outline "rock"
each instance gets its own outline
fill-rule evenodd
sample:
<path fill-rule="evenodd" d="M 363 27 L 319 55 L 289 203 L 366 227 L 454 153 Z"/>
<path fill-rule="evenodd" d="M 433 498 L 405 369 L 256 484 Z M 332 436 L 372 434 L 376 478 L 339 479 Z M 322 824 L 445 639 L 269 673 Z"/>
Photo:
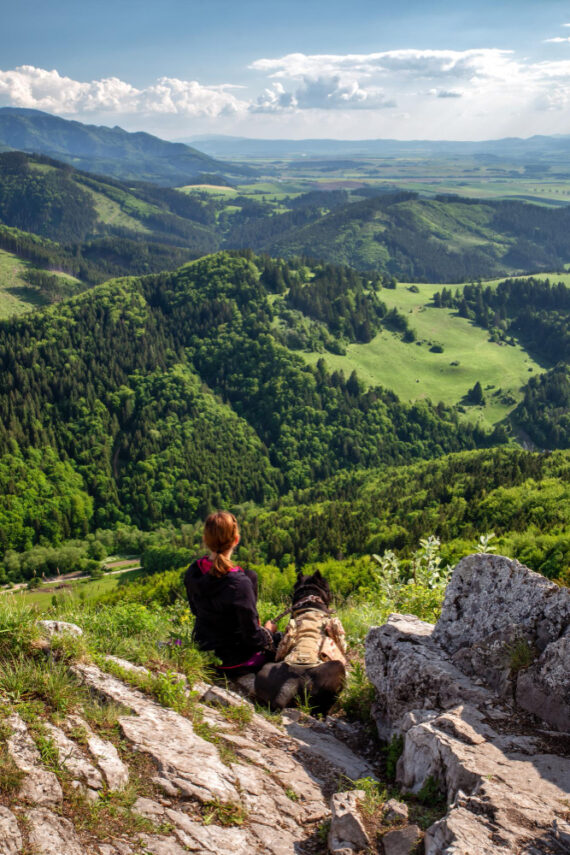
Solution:
<path fill-rule="evenodd" d="M 163 819 L 165 811 L 164 807 L 157 802 L 151 799 L 143 797 L 138 797 L 131 807 L 131 811 L 153 822 L 159 823 Z"/>
<path fill-rule="evenodd" d="M 140 839 L 145 855 L 187 855 L 188 849 L 172 839 L 172 836 L 166 837 L 155 835 L 141 835 Z M 210 850 L 202 850 L 205 854 Z"/>
<path fill-rule="evenodd" d="M 122 791 L 127 785 L 129 781 L 129 772 L 128 767 L 124 764 L 120 758 L 116 748 L 111 742 L 103 739 L 96 735 L 90 735 L 88 739 L 88 747 L 90 752 L 97 762 L 102 772 L 109 790 L 116 791 Z"/>
<path fill-rule="evenodd" d="M 266 855 L 297 855 L 300 851 L 296 837 L 281 829 L 259 824 L 254 822 L 250 827 L 254 838 L 252 842 L 255 847 L 254 852 Z"/>
<path fill-rule="evenodd" d="M 383 809 L 383 820 L 388 823 L 400 822 L 408 820 L 408 808 L 406 804 L 397 800 L 392 798 L 385 803 Z"/>
<path fill-rule="evenodd" d="M 129 783 L 129 769 L 121 760 L 117 750 L 111 742 L 103 739 L 94 733 L 86 722 L 79 715 L 71 714 L 65 719 L 64 726 L 70 735 L 76 730 L 80 731 L 91 755 L 96 761 L 103 774 L 108 789 L 114 791 L 121 791 Z"/>
<path fill-rule="evenodd" d="M 29 824 L 29 836 L 30 846 L 36 855 L 84 855 L 83 850 L 75 833 L 73 826 L 69 820 L 55 815 L 46 809 L 35 809 L 29 811 L 27 815 Z"/>
<path fill-rule="evenodd" d="M 124 734 L 139 750 L 151 756 L 160 772 L 180 790 L 205 802 L 215 800 L 238 803 L 239 797 L 231 771 L 221 762 L 216 746 L 195 734 L 191 722 L 173 711 L 162 707 L 145 696 L 93 665 L 75 664 L 74 671 L 92 687 L 106 696 L 132 709 L 137 715 L 119 717 L 119 724 Z"/>
<path fill-rule="evenodd" d="M 251 851 L 251 843 L 245 829 L 237 828 L 222 828 L 213 824 L 207 826 L 192 820 L 185 814 L 179 811 L 167 810 L 166 815 L 168 819 L 175 827 L 175 834 L 182 845 L 192 852 L 207 853 L 211 852 L 217 855 L 248 855 Z"/>
<path fill-rule="evenodd" d="M 527 718 L 520 718 L 512 699 L 516 685 L 516 703 L 561 729 L 570 729 L 569 594 L 518 563 L 498 556 L 478 555 L 461 560 L 447 589 L 442 615 L 435 628 L 413 617 L 392 615 L 385 626 L 371 629 L 366 642 L 366 667 L 378 694 L 374 707 L 380 736 L 403 735 L 403 752 L 397 764 L 397 781 L 406 789 L 416 793 L 427 784 L 440 790 L 450 806 L 446 815 L 426 832 L 425 855 L 523 855 L 538 855 L 558 851 L 549 841 L 570 789 L 570 758 L 552 753 L 556 735 L 536 728 L 528 734 Z M 537 660 L 517 673 L 512 660 L 523 661 L 533 648 L 543 651 Z M 542 744 L 543 733 L 550 741 Z"/>
<path fill-rule="evenodd" d="M 570 623 L 570 590 L 562 588 L 516 561 L 499 555 L 475 554 L 462 559 L 458 564 L 447 587 L 442 612 L 433 634 L 433 640 L 448 652 L 453 653 L 460 649 L 484 641 L 496 633 L 516 627 L 541 650 L 561 636 Z"/>
<path fill-rule="evenodd" d="M 370 844 L 370 840 L 363 824 L 358 807 L 358 802 L 366 796 L 362 789 L 333 794 L 330 804 L 331 810 L 331 823 L 328 838 L 329 851 L 335 855 L 344 850 L 351 852 L 358 852 L 368 848 Z"/>
<path fill-rule="evenodd" d="M 63 731 L 46 721 L 45 726 L 50 737 L 57 750 L 59 762 L 68 772 L 91 789 L 98 790 L 103 787 L 103 779 L 101 774 L 84 756 L 77 744 L 67 737 Z"/>
<path fill-rule="evenodd" d="M 34 805 L 43 806 L 59 804 L 64 797 L 58 780 L 54 773 L 42 767 L 40 754 L 23 721 L 18 714 L 14 713 L 5 720 L 12 732 L 7 742 L 7 750 L 15 764 L 25 775 L 23 782 L 18 795 L 21 800 Z"/>
<path fill-rule="evenodd" d="M 477 686 L 452 663 L 450 657 L 432 641 L 434 627 L 414 616 L 391 614 L 384 626 L 371 628 L 365 641 L 366 669 L 368 677 L 376 689 L 376 698 L 373 709 L 379 734 L 382 739 L 388 741 L 394 733 L 401 731 L 400 723 L 406 714 L 412 710 L 450 708 L 467 701 L 478 705 L 492 700 L 492 694 L 484 688 Z"/>
<path fill-rule="evenodd" d="M 37 623 L 46 635 L 50 637 L 56 635 L 66 634 L 71 636 L 78 637 L 82 636 L 83 632 L 81 628 L 75 624 L 61 621 L 51 620 L 39 620 Z"/>
<path fill-rule="evenodd" d="M 570 635 L 567 635 L 548 645 L 536 663 L 519 672 L 516 687 L 516 701 L 522 708 L 547 721 L 553 726 L 562 731 L 570 732 Z"/>
<path fill-rule="evenodd" d="M 15 815 L 6 807 L 0 804 L 0 855 L 19 855 L 23 847 L 22 839 Z"/>
<path fill-rule="evenodd" d="M 253 710 L 253 705 L 248 700 L 238 693 L 219 686 L 210 685 L 202 695 L 201 700 L 207 703 L 223 706 L 238 707 L 246 706 Z"/>
<path fill-rule="evenodd" d="M 382 840 L 384 850 L 384 855 L 410 855 L 421 837 L 421 829 L 416 825 L 409 825 L 401 829 L 391 831 L 383 835 Z M 478 855 L 481 854 L 476 850 L 472 850 Z"/>
<path fill-rule="evenodd" d="M 293 738 L 306 753 L 327 761 L 349 779 L 354 780 L 365 777 L 376 778 L 375 772 L 370 764 L 333 735 L 327 732 L 320 732 L 309 726 L 299 724 L 291 717 L 285 713 L 282 718 L 284 728 L 288 735 Z"/>

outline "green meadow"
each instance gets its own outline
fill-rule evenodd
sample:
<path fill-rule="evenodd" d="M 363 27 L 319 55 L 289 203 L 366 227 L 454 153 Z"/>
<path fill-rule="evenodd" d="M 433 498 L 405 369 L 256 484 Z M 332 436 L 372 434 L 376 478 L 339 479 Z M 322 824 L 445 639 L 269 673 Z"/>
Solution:
<path fill-rule="evenodd" d="M 104 575 L 99 579 L 81 578 L 54 583 L 50 583 L 41 588 L 30 590 L 25 589 L 11 593 L 2 594 L 3 597 L 14 597 L 20 602 L 30 605 L 34 605 L 43 611 L 49 609 L 55 596 L 59 603 L 70 603 L 91 602 L 118 589 L 129 581 L 134 581 L 142 575 L 140 567 L 120 574 L 112 574 Z"/>
<path fill-rule="evenodd" d="M 36 308 L 47 305 L 47 301 L 43 298 L 36 288 L 29 285 L 24 276 L 26 269 L 34 268 L 32 264 L 4 250 L 0 250 L 0 319 L 22 314 Z M 50 274 L 60 276 L 69 282 L 79 282 L 73 277 L 57 271 L 50 271 Z"/>
<path fill-rule="evenodd" d="M 486 401 L 484 406 L 465 406 L 465 417 L 488 427 L 504 419 L 521 399 L 521 387 L 528 382 L 530 373 L 541 373 L 544 369 L 518 343 L 514 346 L 491 342 L 487 331 L 458 316 L 455 310 L 434 308 L 430 304 L 434 293 L 444 286 L 437 284 L 416 284 L 418 292 L 410 291 L 410 285 L 400 282 L 396 290 L 381 289 L 380 297 L 390 309 L 395 307 L 406 316 L 417 337 L 417 342 L 405 343 L 398 334 L 382 329 L 369 344 L 348 344 L 346 355 L 303 353 L 304 358 L 312 364 L 323 357 L 331 370 L 343 370 L 347 377 L 354 369 L 367 386 L 379 385 L 393 390 L 400 398 L 411 402 L 425 398 L 451 405 L 460 404 L 467 392 L 478 380 L 482 385 Z M 442 346 L 443 352 L 432 352 L 432 346 Z"/>
<path fill-rule="evenodd" d="M 6 251 L 0 250 L 0 318 L 6 318 L 26 312 L 33 308 L 45 305 L 45 302 L 34 288 L 27 283 L 23 275 L 26 269 L 31 268 L 31 264 Z"/>

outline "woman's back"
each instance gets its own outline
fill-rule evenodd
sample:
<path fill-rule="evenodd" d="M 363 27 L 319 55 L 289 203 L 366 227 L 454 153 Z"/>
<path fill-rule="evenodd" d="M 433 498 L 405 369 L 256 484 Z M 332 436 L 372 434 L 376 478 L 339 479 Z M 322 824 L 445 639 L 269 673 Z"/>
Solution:
<path fill-rule="evenodd" d="M 205 556 L 192 563 L 186 573 L 184 581 L 191 610 L 196 618 L 194 633 L 195 641 L 202 650 L 213 650 L 227 666 L 241 663 L 254 653 L 267 648 L 271 634 L 260 626 L 256 605 L 257 597 L 257 576 L 254 572 L 235 567 L 221 577 L 211 573 L 213 562 Z"/>

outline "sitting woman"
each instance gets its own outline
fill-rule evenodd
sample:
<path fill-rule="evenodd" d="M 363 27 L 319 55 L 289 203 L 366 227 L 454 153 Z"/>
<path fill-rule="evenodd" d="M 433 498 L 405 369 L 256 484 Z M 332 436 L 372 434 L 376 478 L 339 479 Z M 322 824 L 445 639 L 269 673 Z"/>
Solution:
<path fill-rule="evenodd" d="M 187 570 L 184 581 L 191 610 L 195 616 L 194 639 L 201 650 L 213 650 L 222 663 L 218 670 L 231 678 L 259 670 L 266 662 L 273 662 L 281 634 L 276 632 L 276 626 L 271 620 L 261 627 L 257 611 L 258 582 L 256 573 L 233 564 L 231 560 L 232 553 L 240 539 L 237 521 L 233 514 L 221 511 L 209 515 L 205 522 L 203 539 L 211 554 L 194 561 Z"/>

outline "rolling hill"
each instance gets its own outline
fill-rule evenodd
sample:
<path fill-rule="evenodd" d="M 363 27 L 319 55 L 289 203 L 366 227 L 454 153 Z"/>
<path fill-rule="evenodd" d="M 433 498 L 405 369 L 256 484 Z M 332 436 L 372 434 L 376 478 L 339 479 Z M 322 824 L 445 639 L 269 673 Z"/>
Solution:
<path fill-rule="evenodd" d="M 40 111 L 20 108 L 0 107 L 0 148 L 44 154 L 70 164 L 79 169 L 106 174 L 125 180 L 147 181 L 166 186 L 174 186 L 186 183 L 202 173 L 241 176 L 251 174 L 249 167 L 219 161 L 185 144 L 168 142 L 144 132 L 130 133 L 118 127 L 94 126 L 68 120 Z"/>

